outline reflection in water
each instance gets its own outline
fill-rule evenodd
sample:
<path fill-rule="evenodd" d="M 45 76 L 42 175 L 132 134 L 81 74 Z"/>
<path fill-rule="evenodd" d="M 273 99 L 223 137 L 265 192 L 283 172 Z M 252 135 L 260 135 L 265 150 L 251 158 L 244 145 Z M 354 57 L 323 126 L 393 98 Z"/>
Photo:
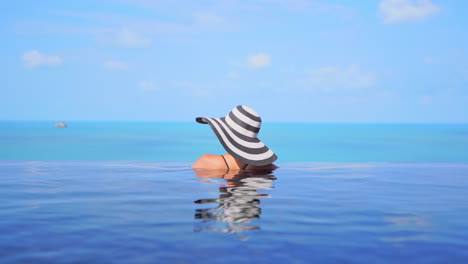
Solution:
<path fill-rule="evenodd" d="M 211 207 L 196 209 L 195 219 L 203 219 L 195 229 L 196 232 L 210 230 L 208 231 L 221 232 L 235 234 L 242 240 L 248 239 L 246 235 L 241 235 L 241 233 L 252 230 L 259 230 L 260 226 L 248 224 L 255 219 L 260 219 L 261 212 L 260 199 L 270 197 L 269 195 L 260 193 L 259 190 L 268 190 L 273 188 L 272 181 L 277 178 L 270 172 L 255 173 L 249 172 L 228 173 L 217 171 L 199 170 L 195 170 L 199 178 L 220 178 L 226 181 L 224 185 L 219 188 L 220 193 L 218 199 L 200 199 L 195 201 L 196 204 L 210 204 Z M 218 206 L 212 207 L 214 203 Z"/>
<path fill-rule="evenodd" d="M 432 231 L 432 224 L 429 217 L 431 216 L 415 212 L 409 212 L 401 211 L 399 212 L 389 212 L 388 215 L 384 217 L 384 221 L 391 224 L 391 231 L 381 238 L 383 241 L 390 242 L 396 242 L 419 241 L 431 241 L 432 239 L 431 235 Z"/>

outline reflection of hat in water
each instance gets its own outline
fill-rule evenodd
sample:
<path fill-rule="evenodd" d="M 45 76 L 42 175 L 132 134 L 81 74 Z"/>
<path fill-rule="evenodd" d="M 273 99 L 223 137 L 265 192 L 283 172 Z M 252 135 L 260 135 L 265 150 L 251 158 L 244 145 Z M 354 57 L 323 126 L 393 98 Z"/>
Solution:
<path fill-rule="evenodd" d="M 245 163 L 257 166 L 267 165 L 273 163 L 278 157 L 263 143 L 256 137 L 261 127 L 261 117 L 251 108 L 241 105 L 234 108 L 226 117 L 217 118 L 197 117 L 196 122 L 204 124 L 209 124 L 222 144 L 226 151 L 237 159 Z"/>

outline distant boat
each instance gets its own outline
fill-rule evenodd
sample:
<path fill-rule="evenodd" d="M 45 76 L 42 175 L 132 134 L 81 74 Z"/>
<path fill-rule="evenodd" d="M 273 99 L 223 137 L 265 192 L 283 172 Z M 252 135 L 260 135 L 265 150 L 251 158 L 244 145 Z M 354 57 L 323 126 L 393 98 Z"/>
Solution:
<path fill-rule="evenodd" d="M 55 124 L 55 127 L 62 128 L 67 128 L 67 123 L 65 121 Z"/>

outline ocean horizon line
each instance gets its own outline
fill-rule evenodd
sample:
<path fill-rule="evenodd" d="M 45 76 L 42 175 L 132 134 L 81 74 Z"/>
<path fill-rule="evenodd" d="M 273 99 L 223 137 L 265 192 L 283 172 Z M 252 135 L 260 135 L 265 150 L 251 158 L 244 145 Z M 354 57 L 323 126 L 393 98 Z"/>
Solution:
<path fill-rule="evenodd" d="M 367 125 L 365 124 L 373 125 L 371 124 L 394 125 L 468 125 L 468 122 L 407 122 L 397 121 L 399 122 L 381 121 L 364 121 L 360 122 L 346 121 L 273 121 L 263 120 L 263 124 L 284 124 L 282 123 L 291 124 L 360 124 Z M 105 122 L 140 123 L 195 123 L 195 117 L 193 121 L 187 120 L 104 120 L 100 120 L 78 119 L 74 120 L 58 119 L 51 120 L 47 119 L 41 120 L 0 120 L 0 122 L 50 122 L 55 124 L 59 122 L 99 122 Z"/>

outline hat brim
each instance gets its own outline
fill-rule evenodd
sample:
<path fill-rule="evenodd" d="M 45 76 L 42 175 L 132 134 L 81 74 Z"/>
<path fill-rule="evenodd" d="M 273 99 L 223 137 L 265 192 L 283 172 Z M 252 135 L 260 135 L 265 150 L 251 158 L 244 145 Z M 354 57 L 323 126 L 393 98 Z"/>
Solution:
<path fill-rule="evenodd" d="M 197 117 L 196 120 L 196 122 L 203 124 L 208 124 L 208 123 L 205 119 L 204 117 Z"/>
<path fill-rule="evenodd" d="M 262 142 L 257 138 L 251 138 L 243 135 L 231 129 L 224 119 L 226 118 L 218 118 L 196 117 L 196 122 L 203 124 L 209 124 L 212 129 L 227 152 L 237 159 L 247 164 L 250 164 L 256 166 L 262 166 L 270 164 L 277 160 L 277 156 Z"/>

